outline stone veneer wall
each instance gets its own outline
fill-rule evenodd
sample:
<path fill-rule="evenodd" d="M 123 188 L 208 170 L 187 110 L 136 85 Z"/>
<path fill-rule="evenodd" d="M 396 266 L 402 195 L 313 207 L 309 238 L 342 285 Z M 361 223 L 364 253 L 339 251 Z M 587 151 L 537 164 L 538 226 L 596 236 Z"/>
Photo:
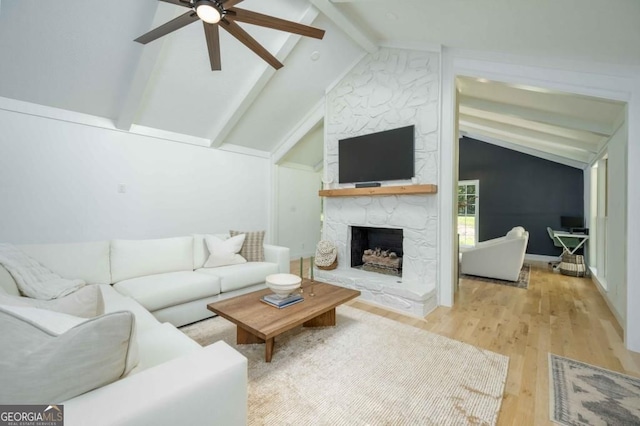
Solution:
<path fill-rule="evenodd" d="M 436 287 L 438 264 L 437 242 L 438 224 L 437 194 L 429 195 L 325 198 L 323 238 L 337 244 L 339 267 L 334 271 L 316 271 L 317 278 L 360 290 L 364 299 L 415 315 L 424 316 L 437 305 Z M 416 177 L 419 183 L 438 183 L 439 135 L 439 53 L 383 48 L 376 53 L 367 56 L 327 94 L 325 122 L 325 176 L 338 182 L 338 143 L 340 139 L 411 125 L 416 125 L 415 146 L 415 163 Z M 404 229 L 404 262 L 402 279 L 350 268 L 349 253 L 350 226 L 366 226 Z M 412 184 L 408 181 L 394 181 L 382 185 Z M 338 185 L 334 183 L 334 187 L 353 187 L 353 185 Z"/>

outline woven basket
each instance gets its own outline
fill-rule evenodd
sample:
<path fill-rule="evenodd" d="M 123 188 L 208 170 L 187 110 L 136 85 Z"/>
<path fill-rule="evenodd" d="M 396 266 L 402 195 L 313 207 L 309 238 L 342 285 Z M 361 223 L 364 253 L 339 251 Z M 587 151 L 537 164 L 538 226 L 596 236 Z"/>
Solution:
<path fill-rule="evenodd" d="M 559 267 L 561 274 L 566 275 L 578 277 L 582 277 L 586 276 L 586 266 L 584 262 L 584 256 L 580 255 L 572 255 L 567 253 L 563 253 L 561 257 L 561 262 Z"/>
<path fill-rule="evenodd" d="M 323 270 L 333 270 L 337 268 L 338 263 L 337 258 L 336 258 L 332 264 L 328 266 L 320 266 L 316 264 L 316 268 Z"/>

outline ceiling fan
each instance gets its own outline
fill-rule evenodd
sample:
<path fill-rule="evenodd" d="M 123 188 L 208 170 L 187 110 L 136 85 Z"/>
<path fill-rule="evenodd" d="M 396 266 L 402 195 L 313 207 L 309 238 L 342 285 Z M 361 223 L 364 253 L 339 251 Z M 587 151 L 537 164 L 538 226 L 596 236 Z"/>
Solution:
<path fill-rule="evenodd" d="M 202 20 L 207 44 L 212 71 L 221 70 L 219 27 L 221 27 L 276 69 L 280 69 L 284 65 L 272 55 L 259 43 L 238 25 L 237 21 L 288 32 L 319 39 L 323 38 L 325 31 L 320 29 L 251 11 L 234 7 L 243 0 L 160 0 L 168 3 L 189 8 L 188 12 L 139 37 L 135 41 L 142 44 L 146 44 L 198 20 Z"/>

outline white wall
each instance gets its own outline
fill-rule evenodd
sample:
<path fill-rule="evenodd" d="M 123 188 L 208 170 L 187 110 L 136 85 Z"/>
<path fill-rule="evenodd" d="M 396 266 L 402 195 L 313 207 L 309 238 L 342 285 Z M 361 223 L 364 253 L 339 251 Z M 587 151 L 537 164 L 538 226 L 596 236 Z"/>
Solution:
<path fill-rule="evenodd" d="M 311 170 L 281 166 L 277 166 L 277 228 L 277 243 L 282 246 L 289 247 L 291 258 L 308 257 L 315 254 L 315 249 L 321 235 L 321 215 L 322 199 L 317 195 L 321 185 L 321 172 L 315 172 Z"/>
<path fill-rule="evenodd" d="M 4 110 L 0 110 L 0 242 L 33 243 L 87 241 L 114 238 L 152 238 L 200 232 L 219 232 L 234 228 L 252 230 L 267 229 L 270 191 L 270 168 L 268 159 L 177 143 L 151 137 Z M 126 185 L 126 193 L 118 193 L 120 183 Z"/>
<path fill-rule="evenodd" d="M 607 285 L 605 296 L 609 300 L 609 304 L 615 311 L 616 316 L 622 320 L 621 326 L 625 326 L 626 310 L 627 278 L 626 274 L 627 258 L 626 253 L 627 223 L 626 204 L 627 172 L 627 125 L 625 124 L 614 134 L 607 145 L 608 159 L 607 169 L 608 173 L 607 186 L 607 229 L 605 253 L 606 257 L 606 269 L 605 273 Z"/>

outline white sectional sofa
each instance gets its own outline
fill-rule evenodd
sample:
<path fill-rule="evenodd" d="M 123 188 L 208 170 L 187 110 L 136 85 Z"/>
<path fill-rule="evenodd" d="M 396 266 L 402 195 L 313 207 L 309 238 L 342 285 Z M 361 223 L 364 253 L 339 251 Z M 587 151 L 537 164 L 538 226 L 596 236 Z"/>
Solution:
<path fill-rule="evenodd" d="M 289 271 L 289 248 L 264 245 L 265 261 L 213 268 L 202 268 L 209 255 L 201 235 L 149 240 L 117 240 L 91 243 L 23 245 L 20 249 L 62 277 L 83 279 L 88 284 L 99 284 L 106 313 L 130 310 L 134 315 L 139 357 L 138 365 L 126 376 L 116 381 L 65 401 L 42 401 L 65 404 L 65 425 L 202 425 L 206 424 L 243 425 L 247 418 L 247 359 L 222 341 L 204 348 L 175 328 L 214 315 L 206 309 L 206 304 L 263 287 L 266 274 Z M 11 275 L 0 265 L 0 293 L 18 296 L 19 291 Z"/>
<path fill-rule="evenodd" d="M 280 272 L 290 272 L 289 248 L 264 244 L 265 261 L 210 268 L 202 267 L 209 255 L 203 234 L 182 237 L 142 240 L 118 240 L 84 243 L 25 245 L 18 246 L 22 251 L 64 278 L 81 278 L 89 284 L 111 284 L 119 293 L 133 298 L 160 321 L 180 326 L 214 316 L 205 306 L 209 303 L 264 288 L 264 279 L 267 275 Z M 216 234 L 220 237 L 227 238 L 227 234 Z"/>

